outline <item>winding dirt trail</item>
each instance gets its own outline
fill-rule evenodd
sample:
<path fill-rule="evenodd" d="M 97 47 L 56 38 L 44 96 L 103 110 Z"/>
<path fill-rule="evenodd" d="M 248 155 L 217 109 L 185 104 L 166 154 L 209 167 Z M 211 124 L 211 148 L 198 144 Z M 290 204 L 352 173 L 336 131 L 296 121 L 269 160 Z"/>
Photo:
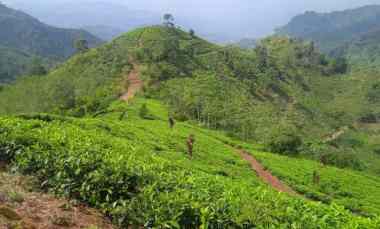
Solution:
<path fill-rule="evenodd" d="M 127 92 L 123 94 L 120 98 L 120 99 L 125 101 L 127 102 L 133 98 L 134 98 L 137 93 L 143 88 L 143 82 L 140 78 L 140 70 L 138 65 L 134 63 L 132 71 L 128 74 L 127 79 L 128 85 Z"/>
<path fill-rule="evenodd" d="M 238 150 L 237 152 L 239 153 L 240 157 L 249 162 L 252 168 L 263 181 L 268 184 L 276 190 L 280 192 L 288 193 L 289 194 L 293 196 L 300 196 L 299 194 L 290 187 L 281 182 L 278 178 L 273 175 L 268 171 L 267 172 L 264 168 L 253 156 L 242 150 Z"/>

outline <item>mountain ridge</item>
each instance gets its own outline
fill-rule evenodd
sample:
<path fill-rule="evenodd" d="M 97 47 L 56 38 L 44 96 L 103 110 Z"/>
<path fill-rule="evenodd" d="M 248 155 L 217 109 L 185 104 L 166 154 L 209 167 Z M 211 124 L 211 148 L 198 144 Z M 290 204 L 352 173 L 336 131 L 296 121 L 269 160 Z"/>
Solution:
<path fill-rule="evenodd" d="M 363 33 L 365 33 L 377 28 L 380 22 L 380 5 L 369 5 L 367 6 L 341 11 L 336 11 L 329 13 L 320 13 L 309 11 L 303 14 L 296 16 L 286 25 L 277 29 L 277 34 L 285 35 L 289 35 L 293 37 L 316 41 L 324 52 L 328 52 L 336 48 L 345 42 L 348 42 L 359 36 Z"/>
<path fill-rule="evenodd" d="M 67 58 L 75 52 L 75 48 L 73 46 L 76 39 L 86 39 L 91 47 L 100 43 L 100 40 L 83 30 L 61 29 L 44 24 L 37 19 L 21 11 L 14 10 L 5 6 L 6 5 L 0 4 L 0 24 L 4 29 L 2 34 L 1 32 L 0 43 L 1 45 L 18 49 L 37 55 L 55 58 Z"/>

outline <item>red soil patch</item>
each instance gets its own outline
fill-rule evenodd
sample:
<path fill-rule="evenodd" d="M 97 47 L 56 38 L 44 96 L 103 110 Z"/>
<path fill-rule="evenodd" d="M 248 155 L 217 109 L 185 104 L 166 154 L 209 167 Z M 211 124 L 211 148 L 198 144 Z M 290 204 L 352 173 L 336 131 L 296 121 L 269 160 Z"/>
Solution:
<path fill-rule="evenodd" d="M 36 194 L 27 197 L 21 205 L 15 208 L 15 210 L 21 217 L 23 222 L 29 225 L 33 225 L 36 228 L 50 228 L 54 229 L 65 228 L 78 229 L 91 227 L 106 229 L 111 229 L 114 227 L 100 213 L 93 209 L 83 206 L 73 206 L 68 203 L 68 201 L 61 199 L 57 199 L 47 195 Z"/>
<path fill-rule="evenodd" d="M 266 171 L 262 165 L 251 155 L 244 151 L 240 150 L 238 152 L 241 157 L 245 160 L 249 162 L 252 168 L 262 180 L 278 191 L 281 192 L 287 193 L 294 196 L 298 196 L 299 194 L 293 190 L 293 189 L 286 185 L 281 182 L 278 178 L 273 175 L 268 171 Z"/>
<path fill-rule="evenodd" d="M 128 86 L 127 92 L 119 98 L 125 101 L 128 101 L 134 97 L 143 87 L 143 82 L 140 78 L 140 72 L 139 67 L 137 64 L 133 64 L 133 68 L 131 72 L 129 73 L 127 78 Z"/>
<path fill-rule="evenodd" d="M 107 218 L 98 211 L 80 204 L 75 203 L 65 199 L 60 199 L 48 194 L 30 191 L 38 184 L 35 180 L 30 177 L 12 175 L 5 172 L 0 172 L 0 229 L 18 228 L 29 229 L 83 229 L 95 228 L 102 229 L 110 229 L 115 228 Z"/>

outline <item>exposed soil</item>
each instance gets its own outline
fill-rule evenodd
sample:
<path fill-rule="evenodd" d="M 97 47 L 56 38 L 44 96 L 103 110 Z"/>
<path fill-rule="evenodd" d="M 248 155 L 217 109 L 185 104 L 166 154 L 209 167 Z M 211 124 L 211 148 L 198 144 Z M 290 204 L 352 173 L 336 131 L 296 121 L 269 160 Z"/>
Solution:
<path fill-rule="evenodd" d="M 140 78 L 140 72 L 139 67 L 137 64 L 133 64 L 133 68 L 131 72 L 129 73 L 127 77 L 127 81 L 128 85 L 127 92 L 123 94 L 120 98 L 121 99 L 127 102 L 133 98 L 143 87 L 143 82 Z"/>
<path fill-rule="evenodd" d="M 264 169 L 264 168 L 253 156 L 242 150 L 238 150 L 239 155 L 245 160 L 249 162 L 252 168 L 263 181 L 268 184 L 276 190 L 280 192 L 288 193 L 289 194 L 294 196 L 298 196 L 299 194 L 293 190 L 293 189 L 281 182 L 278 178 L 271 174 L 271 172 Z"/>
<path fill-rule="evenodd" d="M 114 228 L 108 220 L 97 211 L 88 207 L 82 205 L 76 204 L 71 201 L 64 199 L 59 199 L 49 195 L 31 191 L 34 184 L 31 182 L 32 178 L 21 176 L 12 175 L 5 173 L 0 173 L 0 229 L 18 228 L 25 229 L 59 229 L 63 228 L 78 229 L 110 229 Z"/>
<path fill-rule="evenodd" d="M 331 142 L 337 139 L 344 134 L 349 130 L 349 127 L 346 126 L 339 129 L 339 130 L 332 134 L 326 137 L 325 136 L 324 142 L 326 143 Z"/>

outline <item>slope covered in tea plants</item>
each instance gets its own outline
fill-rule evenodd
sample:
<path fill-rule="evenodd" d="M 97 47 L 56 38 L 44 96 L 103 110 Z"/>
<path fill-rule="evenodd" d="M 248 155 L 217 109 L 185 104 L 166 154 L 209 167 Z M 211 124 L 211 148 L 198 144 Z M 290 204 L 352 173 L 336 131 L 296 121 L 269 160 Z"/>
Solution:
<path fill-rule="evenodd" d="M 335 203 L 328 205 L 278 193 L 260 181 L 252 171 L 247 162 L 241 159 L 232 146 L 248 148 L 253 147 L 226 137 L 223 133 L 209 130 L 188 122 L 178 122 L 173 129 L 168 126 L 168 110 L 156 100 L 136 99 L 129 105 L 122 102 L 113 103 L 108 110 L 100 114 L 95 118 L 73 118 L 41 114 L 0 118 L 0 159 L 9 161 L 22 172 L 35 175 L 42 183 L 43 187 L 56 193 L 76 198 L 102 210 L 124 227 L 128 225 L 142 225 L 153 227 L 181 228 L 185 227 L 196 228 L 201 226 L 205 228 L 229 227 L 268 228 L 377 228 L 380 222 L 374 215 L 370 218 L 356 216 Z M 190 134 L 194 134 L 196 139 L 193 159 L 187 157 L 186 140 Z M 350 174 L 356 174 L 355 180 L 370 179 L 360 174 L 342 170 L 336 174 L 335 180 Z M 292 175 L 282 176 L 286 182 L 291 179 Z M 372 197 L 376 198 L 377 193 L 371 193 Z M 289 162 L 283 159 L 284 166 Z"/>

